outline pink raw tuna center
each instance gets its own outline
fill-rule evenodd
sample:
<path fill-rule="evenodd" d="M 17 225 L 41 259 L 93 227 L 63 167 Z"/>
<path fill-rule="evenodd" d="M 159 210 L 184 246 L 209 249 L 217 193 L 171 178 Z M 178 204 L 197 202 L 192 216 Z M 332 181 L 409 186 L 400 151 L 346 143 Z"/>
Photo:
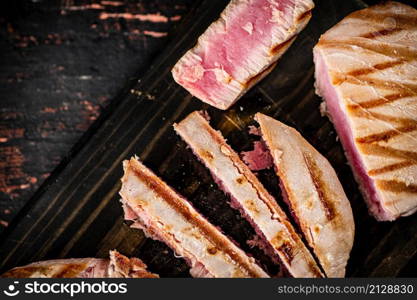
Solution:
<path fill-rule="evenodd" d="M 321 95 L 326 101 L 326 106 L 343 145 L 347 156 L 350 163 L 355 172 L 361 186 L 366 195 L 367 201 L 371 212 L 383 219 L 392 219 L 389 212 L 385 211 L 381 205 L 373 180 L 368 175 L 359 153 L 354 143 L 354 138 L 346 116 L 341 107 L 340 108 L 341 102 L 338 97 L 336 90 L 331 84 L 330 79 L 328 75 L 327 68 L 320 54 L 315 53 L 314 57 L 316 68 L 316 74 L 317 86 Z"/>
<path fill-rule="evenodd" d="M 270 168 L 273 166 L 273 160 L 264 142 L 260 141 L 256 141 L 254 144 L 254 149 L 251 151 L 246 152 L 242 152 L 242 158 L 252 171 L 257 171 Z"/>
<path fill-rule="evenodd" d="M 273 26 L 277 26 L 277 23 L 271 22 L 272 14 L 271 3 L 266 0 L 260 0 L 256 1 L 251 1 L 251 5 L 247 7 L 236 15 L 231 20 L 227 20 L 227 34 L 217 34 L 215 38 L 211 39 L 208 46 L 203 53 L 197 53 L 202 59 L 201 66 L 206 70 L 217 68 L 221 65 L 226 72 L 234 77 L 239 77 L 235 74 L 236 66 L 241 66 L 248 56 L 250 50 L 271 40 L 271 30 Z M 210 98 L 209 91 L 222 89 L 225 86 L 216 80 L 215 72 L 205 71 L 201 79 L 195 82 L 181 81 L 181 84 L 188 88 L 196 89 L 207 98 Z M 276 7 L 284 16 L 294 11 L 294 2 L 290 0 L 278 2 Z M 243 28 L 249 23 L 253 25 L 252 35 Z M 184 74 L 192 73 L 189 67 L 183 69 Z"/>

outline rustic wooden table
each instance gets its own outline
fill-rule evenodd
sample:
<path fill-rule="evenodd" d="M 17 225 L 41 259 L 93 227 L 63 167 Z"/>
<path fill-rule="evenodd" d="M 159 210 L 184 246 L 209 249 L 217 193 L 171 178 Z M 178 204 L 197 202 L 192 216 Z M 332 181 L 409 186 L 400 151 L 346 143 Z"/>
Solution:
<path fill-rule="evenodd" d="M 150 63 L 169 40 L 168 34 L 195 2 L 191 0 L 125 1 L 78 1 L 66 0 L 58 1 L 6 1 L 13 4 L 8 7 L 0 7 L 0 194 L 0 232 L 64 158 L 86 130 L 106 109 L 111 109 L 110 101 L 123 89 L 129 79 L 136 74 L 145 72 Z"/>
<path fill-rule="evenodd" d="M 139 0 L 135 1 L 73 0 L 24 0 L 20 1 L 2 1 L 0 9 L 0 204 L 0 233 L 43 182 L 65 157 L 69 157 L 72 148 L 96 119 L 112 109 L 111 100 L 116 98 L 130 78 L 145 72 L 148 66 L 170 39 L 169 32 L 175 30 L 175 26 L 196 2 L 191 0 L 158 0 L 153 1 Z M 415 1 L 404 1 L 416 7 Z M 370 5 L 379 1 L 367 0 Z M 12 2 L 7 8 L 4 2 Z"/>

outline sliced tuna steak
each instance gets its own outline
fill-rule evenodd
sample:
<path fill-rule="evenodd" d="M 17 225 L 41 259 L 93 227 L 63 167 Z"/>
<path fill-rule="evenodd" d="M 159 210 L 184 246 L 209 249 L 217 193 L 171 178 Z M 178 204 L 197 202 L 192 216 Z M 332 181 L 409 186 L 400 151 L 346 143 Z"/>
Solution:
<path fill-rule="evenodd" d="M 328 277 L 344 277 L 345 269 L 353 243 L 354 233 L 354 222 L 351 207 L 347 198 L 334 170 L 328 161 L 309 144 L 296 130 L 268 116 L 259 113 L 254 117 L 260 126 L 261 135 L 271 155 L 284 192 L 284 197 L 299 224 L 309 245 L 313 250 Z"/>
<path fill-rule="evenodd" d="M 395 2 L 386 3 L 368 8 L 352 13 L 324 34 L 314 49 L 315 70 L 317 93 L 325 99 L 328 113 L 337 131 L 345 150 L 348 159 L 368 205 L 370 212 L 379 220 L 391 220 L 414 213 L 417 209 L 417 45 L 417 9 Z"/>
<path fill-rule="evenodd" d="M 173 68 L 172 73 L 175 80 L 192 94 L 201 100 L 220 109 L 227 109 L 234 103 L 250 88 L 269 73 L 273 68 L 276 62 L 294 41 L 297 35 L 306 25 L 311 17 L 311 11 L 315 4 L 310 0 L 232 0 L 225 9 L 218 20 L 212 24 L 199 39 L 197 45 L 186 53 Z"/>
<path fill-rule="evenodd" d="M 61 259 L 38 262 L 21 267 L 17 267 L 1 275 L 1 277 L 22 278 L 158 278 L 158 275 L 151 273 L 146 270 L 147 266 L 138 258 L 128 258 L 115 251 L 110 251 L 110 260 L 106 259 L 87 258 L 77 259 Z"/>
<path fill-rule="evenodd" d="M 227 143 L 219 132 L 214 130 L 200 112 L 194 112 L 178 124 L 174 125 L 176 131 L 190 147 L 211 172 L 214 178 L 231 198 L 232 207 L 239 209 L 242 214 L 254 227 L 265 246 L 263 250 L 276 261 L 281 262 L 293 277 L 321 277 L 322 274 L 313 257 L 296 232 L 284 213 L 275 200 L 262 185 L 256 177 Z"/>
<path fill-rule="evenodd" d="M 189 202 L 179 195 L 135 158 L 124 162 L 124 169 L 125 173 L 122 179 L 122 187 L 120 192 L 125 212 L 125 218 L 135 221 L 133 226 L 140 228 L 150 237 L 164 242 L 174 250 L 176 254 L 184 258 L 191 267 L 190 273 L 194 277 L 269 277 L 256 263 L 254 258 L 248 256 L 215 227 L 196 211 Z"/>

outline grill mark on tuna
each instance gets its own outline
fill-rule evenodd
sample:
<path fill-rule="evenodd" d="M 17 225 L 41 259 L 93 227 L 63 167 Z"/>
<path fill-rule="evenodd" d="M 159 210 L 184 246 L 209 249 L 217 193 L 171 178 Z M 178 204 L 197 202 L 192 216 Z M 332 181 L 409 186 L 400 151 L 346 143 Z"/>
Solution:
<path fill-rule="evenodd" d="M 339 85 L 343 83 L 350 83 L 356 85 L 360 85 L 371 86 L 376 88 L 387 89 L 393 90 L 402 93 L 412 93 L 412 95 L 417 95 L 417 84 L 413 83 L 399 83 L 395 81 L 391 80 L 385 80 L 363 76 L 359 76 L 355 77 L 347 74 L 338 73 L 334 73 L 333 80 L 333 85 Z"/>
<path fill-rule="evenodd" d="M 216 248 L 224 252 L 236 262 L 245 269 L 248 274 L 253 277 L 258 277 L 258 273 L 246 262 L 232 249 L 227 244 L 222 238 L 218 237 L 216 233 L 209 229 L 203 221 L 195 217 L 195 216 L 185 204 L 180 201 L 176 195 L 172 195 L 172 192 L 166 190 L 165 184 L 160 179 L 147 174 L 130 163 L 129 163 L 134 174 L 144 182 L 157 194 L 162 198 L 176 211 L 183 216 L 183 217 L 202 231 L 207 239 L 208 239 L 214 244 Z"/>
<path fill-rule="evenodd" d="M 373 120 L 375 119 L 391 123 L 397 124 L 401 125 L 393 129 L 392 129 L 362 137 L 359 137 L 354 140 L 359 143 L 374 143 L 382 141 L 387 142 L 392 138 L 397 136 L 417 130 L 417 123 L 415 120 L 407 118 L 401 118 L 389 115 L 373 112 L 363 108 L 361 104 L 356 104 L 353 106 L 347 106 L 348 111 L 351 116 Z"/>
<path fill-rule="evenodd" d="M 405 61 L 403 60 L 399 60 L 395 61 L 391 61 L 377 64 L 369 68 L 362 68 L 356 69 L 347 73 L 348 76 L 358 76 L 367 75 L 376 72 L 391 68 L 395 66 L 401 65 L 405 63 Z"/>
<path fill-rule="evenodd" d="M 75 276 L 81 272 L 82 271 L 86 269 L 86 264 L 65 264 L 62 269 L 60 269 L 58 273 L 54 274 L 53 273 L 53 277 L 60 278 L 71 278 Z"/>
<path fill-rule="evenodd" d="M 322 172 L 313 159 L 307 154 L 303 153 L 304 160 L 308 169 L 309 173 L 314 185 L 319 197 L 320 201 L 322 204 L 325 211 L 325 214 L 328 220 L 331 221 L 335 218 L 337 213 L 327 187 L 327 185 L 322 179 Z"/>
<path fill-rule="evenodd" d="M 417 125 L 415 124 L 409 126 L 397 127 L 398 128 L 392 130 L 388 130 L 383 132 L 362 137 L 356 138 L 357 143 L 373 143 L 382 141 L 387 142 L 392 138 L 403 134 L 404 133 L 408 133 L 417 130 Z"/>
<path fill-rule="evenodd" d="M 372 22 L 382 24 L 386 19 L 390 18 L 395 20 L 395 26 L 403 28 L 413 28 L 417 27 L 417 15 L 403 14 L 394 14 L 390 12 L 385 13 L 381 12 L 375 12 L 371 10 L 364 11 L 362 10 L 350 15 L 345 19 L 353 19 L 364 20 L 367 22 Z"/>
<path fill-rule="evenodd" d="M 394 93 L 376 99 L 365 101 L 367 102 L 362 102 L 359 104 L 350 104 L 346 107 L 351 111 L 359 109 L 366 109 L 378 107 L 387 104 L 412 96 L 412 94 L 410 93 Z"/>
<path fill-rule="evenodd" d="M 321 39 L 318 44 L 320 47 L 338 49 L 351 51 L 355 51 L 354 47 L 359 47 L 364 50 L 369 52 L 374 53 L 380 54 L 394 59 L 398 59 L 400 58 L 407 61 L 411 61 L 416 59 L 416 54 L 415 50 L 404 46 L 400 46 L 395 44 L 381 43 L 377 43 L 369 39 L 358 37 L 354 37 L 349 39 L 331 40 L 327 40 L 324 38 Z"/>
<path fill-rule="evenodd" d="M 396 27 L 393 28 L 383 29 L 371 32 L 364 34 L 361 35 L 361 37 L 371 39 L 382 36 L 387 36 L 394 33 L 398 32 L 402 30 L 402 28 Z"/>
<path fill-rule="evenodd" d="M 349 111 L 351 116 L 354 116 L 360 118 L 366 118 L 372 120 L 374 119 L 397 124 L 403 126 L 410 126 L 414 124 L 417 124 L 417 121 L 413 120 L 414 119 L 402 118 L 393 116 L 362 109 L 363 110 L 359 110 Z"/>
<path fill-rule="evenodd" d="M 413 161 L 415 165 L 416 163 L 417 165 L 417 152 L 410 151 L 397 149 L 391 147 L 378 145 L 380 144 L 372 143 L 374 144 L 359 144 L 358 147 L 362 153 L 368 155 L 372 155 L 382 157 L 388 157 L 401 158 Z"/>
<path fill-rule="evenodd" d="M 415 163 L 411 161 L 402 161 L 402 162 L 391 164 L 381 168 L 375 169 L 371 169 L 368 173 L 369 176 L 374 176 L 386 173 L 408 167 L 414 165 Z"/>
<path fill-rule="evenodd" d="M 389 191 L 397 194 L 405 192 L 406 193 L 411 193 L 416 194 L 417 192 L 417 185 L 413 184 L 408 184 L 404 182 L 395 180 L 377 180 L 376 183 L 379 188 L 383 190 Z"/>
<path fill-rule="evenodd" d="M 294 35 L 294 36 L 290 38 L 284 42 L 276 45 L 271 48 L 270 51 L 270 55 L 273 56 L 277 55 L 278 53 L 282 51 L 282 52 L 286 50 L 284 49 L 288 46 L 296 39 L 297 35 Z"/>
<path fill-rule="evenodd" d="M 245 89 L 249 88 L 257 82 L 265 75 L 269 73 L 275 67 L 277 63 L 276 62 L 272 64 L 271 65 L 261 72 L 249 78 L 246 82 L 242 83 L 240 83 Z"/>
<path fill-rule="evenodd" d="M 376 57 L 379 63 L 370 67 L 358 68 L 349 72 L 332 74 L 335 85 L 344 83 L 353 84 L 344 86 L 344 88 L 355 90 L 355 86 L 368 86 L 379 91 L 377 97 L 363 102 L 364 98 L 354 99 L 356 103 L 348 103 L 347 108 L 348 116 L 369 119 L 369 127 L 378 122 L 386 127 L 381 130 L 370 130 L 374 134 L 365 133 L 366 136 L 358 137 L 354 134 L 357 148 L 362 155 L 374 156 L 365 159 L 373 159 L 377 157 L 383 162 L 388 158 L 395 158 L 394 162 L 379 163 L 367 172 L 370 177 L 392 172 L 387 179 L 396 179 L 394 180 L 383 180 L 373 179 L 383 194 L 389 191 L 396 193 L 407 191 L 411 193 L 417 193 L 417 185 L 410 185 L 407 180 L 401 181 L 399 175 L 403 169 L 417 164 L 417 152 L 398 149 L 403 148 L 401 144 L 396 143 L 397 139 L 390 141 L 395 137 L 401 136 L 411 144 L 415 142 L 414 134 L 408 134 L 417 130 L 417 122 L 406 115 L 402 117 L 397 117 L 400 113 L 390 113 L 386 115 L 370 111 L 370 109 L 387 106 L 387 110 L 401 106 L 390 103 L 406 98 L 417 96 L 417 86 L 414 76 L 403 73 L 403 68 L 414 68 L 410 63 L 417 60 L 417 53 L 415 48 L 397 43 L 394 39 L 403 35 L 412 34 L 417 28 L 417 13 L 408 10 L 402 11 L 403 6 L 389 3 L 386 9 L 383 5 L 377 10 L 367 9 L 354 13 L 344 19 L 356 20 L 353 24 L 372 25 L 370 32 L 358 33 L 356 37 L 331 36 L 327 41 L 325 36 L 319 43 L 319 47 L 330 53 L 333 51 L 361 58 L 366 61 L 367 57 Z M 370 74 L 388 74 L 402 75 L 404 80 L 396 80 L 396 76 L 387 77 L 388 81 L 377 78 L 371 78 Z M 386 20 L 390 21 L 394 20 L 393 26 L 386 26 Z M 387 205 L 396 205 L 401 199 L 391 204 L 383 203 Z M 411 42 L 411 36 L 406 38 Z M 384 121 L 385 125 L 377 120 Z M 355 118 L 349 118 L 354 122 Z"/>
<path fill-rule="evenodd" d="M 396 117 L 368 111 L 368 109 L 382 106 L 407 97 L 415 96 L 417 91 L 417 86 L 414 84 L 400 84 L 394 81 L 384 81 L 364 76 L 371 73 L 401 65 L 410 60 L 416 57 L 415 53 L 404 51 L 401 52 L 407 59 L 377 64 L 370 68 L 357 69 L 349 72 L 345 75 L 337 73 L 334 84 L 339 84 L 346 82 L 362 85 L 370 85 L 385 88 L 388 86 L 397 92 L 377 99 L 347 106 L 348 110 L 353 116 L 371 119 L 373 118 L 392 123 L 398 123 L 402 125 L 394 129 L 358 138 L 355 140 L 361 144 L 374 144 L 382 141 L 387 142 L 392 138 L 402 134 L 417 130 L 417 121 L 410 119 Z M 376 146 L 362 148 L 362 150 L 368 151 L 368 154 L 381 156 L 406 158 L 407 160 L 376 169 L 373 169 L 368 172 L 368 176 L 373 176 L 378 175 L 408 167 L 416 164 L 417 153 L 413 152 L 400 150 L 388 147 Z M 389 47 L 378 47 L 361 44 L 360 46 L 365 49 L 377 52 L 381 54 L 387 55 Z M 391 189 L 394 187 L 398 190 L 406 183 L 399 182 L 389 185 L 385 182 L 382 186 L 386 189 Z M 392 52 L 398 48 L 392 48 Z M 370 38 L 372 36 L 361 36 Z M 387 31 L 382 33 L 392 33 Z"/>

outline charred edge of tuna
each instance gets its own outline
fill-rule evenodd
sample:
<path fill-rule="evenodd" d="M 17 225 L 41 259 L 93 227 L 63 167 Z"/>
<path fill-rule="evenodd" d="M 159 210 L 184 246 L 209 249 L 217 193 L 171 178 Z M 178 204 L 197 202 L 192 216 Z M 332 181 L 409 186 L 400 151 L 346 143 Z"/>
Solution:
<path fill-rule="evenodd" d="M 284 52 L 286 47 L 288 46 L 296 39 L 297 35 L 295 35 L 293 36 L 284 42 L 276 45 L 271 48 L 270 51 L 270 55 L 273 56 L 277 55 L 281 52 Z"/>
<path fill-rule="evenodd" d="M 186 205 L 176 199 L 177 194 L 172 196 L 173 192 L 165 190 L 167 189 L 162 186 L 165 183 L 161 182 L 157 182 L 161 180 L 155 176 L 157 175 L 151 175 L 147 174 L 141 170 L 136 168 L 136 167 L 132 165 L 132 170 L 137 177 L 142 179 L 148 186 L 151 189 L 157 194 L 161 196 L 171 207 L 179 213 L 187 220 L 191 223 L 198 227 L 211 242 L 216 245 L 216 248 L 226 253 L 235 261 L 245 268 L 248 274 L 253 277 L 258 277 L 257 274 L 248 263 L 241 259 L 241 257 L 232 249 L 220 238 L 218 237 L 216 232 L 211 229 L 207 228 L 206 224 L 200 220 L 195 217 Z"/>
<path fill-rule="evenodd" d="M 247 81 L 242 84 L 241 85 L 246 89 L 248 89 L 249 88 L 255 84 L 262 78 L 270 72 L 271 72 L 274 67 L 276 66 L 277 62 L 274 62 L 264 70 L 248 79 Z"/>
<path fill-rule="evenodd" d="M 319 197 L 320 201 L 322 204 L 325 211 L 325 214 L 328 220 L 331 221 L 337 216 L 337 213 L 332 200 L 329 194 L 328 188 L 326 183 L 322 179 L 322 172 L 313 159 L 309 155 L 304 153 L 303 156 L 308 169 L 309 173 L 314 185 Z"/>
<path fill-rule="evenodd" d="M 376 183 L 379 188 L 388 191 L 398 194 L 401 193 L 411 193 L 416 194 L 417 192 L 417 185 L 413 184 L 406 184 L 405 182 L 394 180 L 377 180 Z"/>
<path fill-rule="evenodd" d="M 297 22 L 302 22 L 303 20 L 309 18 L 307 19 L 311 18 L 312 14 L 312 10 L 309 10 L 307 11 L 302 14 L 297 18 Z"/>

